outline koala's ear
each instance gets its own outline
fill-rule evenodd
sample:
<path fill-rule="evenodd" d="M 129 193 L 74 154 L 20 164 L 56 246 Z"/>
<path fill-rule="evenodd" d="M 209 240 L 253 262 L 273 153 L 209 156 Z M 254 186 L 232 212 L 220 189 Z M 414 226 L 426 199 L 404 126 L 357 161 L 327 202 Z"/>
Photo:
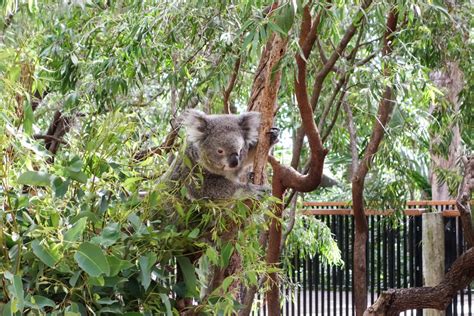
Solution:
<path fill-rule="evenodd" d="M 244 132 L 244 137 L 246 141 L 250 144 L 254 144 L 257 143 L 258 139 L 258 135 L 260 124 L 260 120 L 261 114 L 258 112 L 246 112 L 248 113 L 241 114 L 239 124 Z"/>
<path fill-rule="evenodd" d="M 197 110 L 191 109 L 193 110 L 187 110 L 184 114 L 182 123 L 184 127 L 185 125 L 188 141 L 193 142 L 199 142 L 203 140 L 206 136 L 206 132 L 208 124 L 208 117 L 204 112 Z"/>

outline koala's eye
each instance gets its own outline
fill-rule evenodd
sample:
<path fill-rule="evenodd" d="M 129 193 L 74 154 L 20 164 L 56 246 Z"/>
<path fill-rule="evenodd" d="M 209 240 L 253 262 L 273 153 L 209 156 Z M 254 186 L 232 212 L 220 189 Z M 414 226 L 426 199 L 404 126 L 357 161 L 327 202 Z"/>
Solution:
<path fill-rule="evenodd" d="M 224 150 L 222 149 L 218 149 L 217 152 L 218 154 L 222 155 L 224 152 Z"/>

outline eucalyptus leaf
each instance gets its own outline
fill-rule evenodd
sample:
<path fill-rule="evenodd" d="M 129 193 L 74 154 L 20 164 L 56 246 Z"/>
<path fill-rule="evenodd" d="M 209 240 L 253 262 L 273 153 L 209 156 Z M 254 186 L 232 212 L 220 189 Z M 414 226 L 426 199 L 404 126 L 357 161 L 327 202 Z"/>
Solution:
<path fill-rule="evenodd" d="M 58 251 L 53 251 L 51 247 L 47 247 L 38 240 L 36 239 L 31 242 L 31 245 L 33 252 L 43 263 L 52 268 L 58 263 L 62 256 L 60 255 Z"/>
<path fill-rule="evenodd" d="M 52 178 L 53 177 L 49 174 L 44 172 L 30 171 L 26 171 L 19 176 L 17 181 L 19 184 L 35 186 L 49 186 Z"/>
<path fill-rule="evenodd" d="M 98 277 L 104 274 L 109 276 L 110 272 L 110 267 L 105 255 L 102 251 L 101 248 L 93 244 L 87 242 L 83 242 L 79 247 L 74 256 L 75 261 L 77 262 L 80 268 L 88 274 L 93 277 Z"/>

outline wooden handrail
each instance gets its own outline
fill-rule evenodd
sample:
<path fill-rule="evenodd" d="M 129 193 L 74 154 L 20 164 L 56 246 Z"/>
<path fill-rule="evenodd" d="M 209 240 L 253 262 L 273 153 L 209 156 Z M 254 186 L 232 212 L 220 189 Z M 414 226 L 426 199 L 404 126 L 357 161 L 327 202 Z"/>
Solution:
<path fill-rule="evenodd" d="M 301 214 L 308 215 L 353 215 L 352 209 L 312 209 L 308 210 L 304 210 Z M 391 215 L 395 212 L 393 210 L 389 210 L 385 211 L 368 209 L 365 212 L 367 216 L 386 216 Z M 421 216 L 422 214 L 427 212 L 427 209 L 404 209 L 404 215 L 409 216 Z M 460 212 L 456 209 L 449 209 L 442 212 L 444 217 L 458 217 Z"/>
<path fill-rule="evenodd" d="M 350 201 L 339 201 L 321 202 L 307 201 L 303 203 L 304 209 L 302 213 L 306 215 L 353 215 Z M 440 201 L 424 200 L 420 201 L 407 201 L 406 206 L 408 207 L 403 211 L 406 216 L 421 216 L 422 214 L 430 211 L 430 206 L 451 206 L 451 207 L 442 211 L 444 217 L 459 217 L 459 212 L 456 207 L 456 200 L 440 200 Z M 383 215 L 381 216 L 394 214 L 394 210 L 382 210 L 366 209 L 366 216 Z M 421 206 L 428 206 L 427 208 L 419 207 Z M 470 204 L 474 204 L 473 200 Z"/>

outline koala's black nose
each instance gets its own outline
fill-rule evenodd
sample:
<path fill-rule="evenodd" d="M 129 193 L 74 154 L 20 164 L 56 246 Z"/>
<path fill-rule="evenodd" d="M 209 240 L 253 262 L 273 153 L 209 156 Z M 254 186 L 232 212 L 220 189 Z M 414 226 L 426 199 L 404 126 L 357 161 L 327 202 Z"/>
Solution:
<path fill-rule="evenodd" d="M 233 168 L 237 166 L 239 162 L 238 155 L 237 153 L 232 153 L 229 158 L 229 165 L 232 169 Z"/>

